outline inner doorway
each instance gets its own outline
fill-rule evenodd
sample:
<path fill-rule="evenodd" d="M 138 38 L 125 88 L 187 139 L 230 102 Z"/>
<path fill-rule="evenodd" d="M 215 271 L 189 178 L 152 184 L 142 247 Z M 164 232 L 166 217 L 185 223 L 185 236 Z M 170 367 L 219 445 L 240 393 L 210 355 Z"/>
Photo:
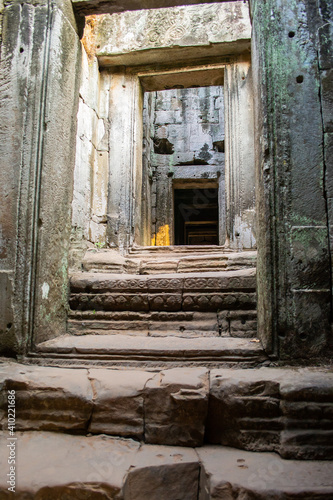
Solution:
<path fill-rule="evenodd" d="M 152 246 L 187 245 L 223 245 L 225 240 L 225 197 L 224 100 L 223 74 L 221 70 L 219 85 L 209 85 L 202 87 L 193 84 L 186 88 L 176 84 L 174 88 L 145 93 L 143 111 L 143 190 L 142 195 L 144 220 L 151 219 L 150 229 Z"/>
<path fill-rule="evenodd" d="M 218 196 L 218 188 L 205 189 L 193 188 L 191 189 L 174 189 L 174 226 L 175 230 L 174 239 L 176 245 L 219 245 L 219 234 L 218 223 L 219 219 Z"/>

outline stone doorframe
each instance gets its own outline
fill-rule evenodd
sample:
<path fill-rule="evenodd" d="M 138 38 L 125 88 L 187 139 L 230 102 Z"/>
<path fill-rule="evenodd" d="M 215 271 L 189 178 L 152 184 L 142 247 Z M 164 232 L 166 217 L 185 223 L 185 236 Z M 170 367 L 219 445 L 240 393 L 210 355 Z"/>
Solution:
<path fill-rule="evenodd" d="M 67 0 L 43 0 L 24 4 L 14 1 L 5 6 L 2 12 L 1 74 L 0 99 L 5 126 L 1 130 L 0 171 L 2 243 L 0 321 L 2 354 L 25 354 L 35 343 L 65 334 L 68 303 L 68 254 L 71 222 L 70 211 L 73 188 L 75 121 L 78 103 L 78 86 L 80 70 L 80 44 L 71 2 Z M 310 358 L 326 350 L 331 343 L 331 281 L 327 218 L 327 194 L 323 186 L 323 119 L 321 108 L 325 104 L 318 92 L 321 83 L 316 43 L 318 28 L 308 15 L 305 0 L 293 4 L 286 0 L 250 0 L 253 28 L 252 48 L 255 104 L 256 196 L 259 215 L 258 234 L 259 248 L 258 287 L 258 333 L 268 353 L 278 355 L 281 359 Z M 295 29 L 295 36 L 289 37 L 290 27 L 299 27 L 300 8 L 303 16 L 302 30 Z M 94 1 L 81 2 L 82 14 L 86 2 L 93 9 Z M 288 58 L 281 59 L 281 54 L 288 54 Z M 164 5 L 154 2 L 155 7 Z"/>
<path fill-rule="evenodd" d="M 165 59 L 165 51 L 161 50 L 161 62 L 147 67 L 125 66 L 108 69 L 111 83 L 109 96 L 110 104 L 110 142 L 107 239 L 111 246 L 118 248 L 120 252 L 126 252 L 132 245 L 150 245 L 150 235 L 145 240 L 142 236 L 143 225 L 141 208 L 142 164 L 142 118 L 143 92 L 161 90 L 178 85 L 180 81 L 189 86 L 193 83 L 199 86 L 206 85 L 209 81 L 213 86 L 224 82 L 226 106 L 225 120 L 226 136 L 225 144 L 226 152 L 226 219 L 227 247 L 236 249 L 253 248 L 255 244 L 254 214 L 255 198 L 253 118 L 251 65 L 249 56 L 222 57 L 216 58 L 219 62 L 205 62 L 195 61 L 196 48 L 193 48 L 193 64 L 180 65 L 177 61 L 161 70 L 161 65 Z"/>

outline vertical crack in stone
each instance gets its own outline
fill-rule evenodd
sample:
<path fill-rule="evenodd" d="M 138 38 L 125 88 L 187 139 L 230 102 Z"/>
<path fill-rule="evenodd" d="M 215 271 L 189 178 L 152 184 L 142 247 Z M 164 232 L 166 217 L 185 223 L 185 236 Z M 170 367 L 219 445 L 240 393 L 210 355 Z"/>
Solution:
<path fill-rule="evenodd" d="M 92 420 L 96 405 L 95 404 L 96 399 L 97 397 L 97 393 L 93 380 L 90 376 L 90 369 L 87 369 L 87 377 L 91 385 L 92 393 L 93 397 L 92 398 L 92 406 L 91 413 L 87 421 L 86 431 L 89 432 L 89 430 Z"/>
<path fill-rule="evenodd" d="M 196 448 L 193 448 L 194 451 L 197 457 L 198 465 L 198 472 L 197 491 L 197 500 L 200 500 L 201 479 L 201 475 L 202 469 L 203 466 Z M 208 376 L 210 376 L 209 374 Z M 210 372 L 209 373 L 210 375 Z"/>
<path fill-rule="evenodd" d="M 329 205 L 328 204 L 328 195 L 326 179 L 327 167 L 326 163 L 325 136 L 325 128 L 323 112 L 323 103 L 322 80 L 322 71 L 320 65 L 320 60 L 319 47 L 317 53 L 317 62 L 319 78 L 318 94 L 320 107 L 320 111 L 322 127 L 322 145 L 323 167 L 323 197 L 325 201 L 326 220 L 327 228 L 327 236 L 328 246 L 327 244 L 328 252 L 329 262 L 332 263 L 331 239 L 330 228 Z M 333 296 L 331 292 L 330 297 L 330 321 L 332 324 L 333 316 Z M 333 282 L 332 273 L 332 264 L 329 267 L 329 272 L 330 290 L 332 291 Z"/>
<path fill-rule="evenodd" d="M 143 409 L 143 432 L 142 439 L 145 444 L 146 440 L 146 389 L 148 382 L 154 378 L 156 374 L 156 372 L 153 372 L 152 376 L 147 379 L 145 383 L 142 391 Z"/>

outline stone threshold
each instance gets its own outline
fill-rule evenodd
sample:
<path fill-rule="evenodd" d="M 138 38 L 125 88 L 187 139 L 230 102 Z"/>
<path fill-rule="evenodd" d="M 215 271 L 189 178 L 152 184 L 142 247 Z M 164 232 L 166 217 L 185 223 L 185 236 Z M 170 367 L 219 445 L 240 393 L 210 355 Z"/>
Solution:
<path fill-rule="evenodd" d="M 85 253 L 82 263 L 83 270 L 91 272 L 126 273 L 143 275 L 148 274 L 161 274 L 165 273 L 170 274 L 197 272 L 198 268 L 201 272 L 209 272 L 223 270 L 230 270 L 251 268 L 255 268 L 257 253 L 256 251 L 243 251 L 239 252 L 231 251 L 227 251 L 221 247 L 212 247 L 205 249 L 205 247 L 175 247 L 141 247 L 137 249 L 131 249 L 124 255 L 113 249 L 90 249 Z"/>
<path fill-rule="evenodd" d="M 28 353 L 28 358 L 38 358 L 45 357 L 52 359 L 97 360 L 104 360 L 129 366 L 149 366 L 150 363 L 155 363 L 159 368 L 166 365 L 177 366 L 186 366 L 194 363 L 205 366 L 209 363 L 214 365 L 241 363 L 256 366 L 269 360 L 258 339 L 247 339 L 227 337 L 194 337 L 190 338 L 176 337 L 151 337 L 119 334 L 113 335 L 93 335 L 89 334 L 80 336 L 76 335 L 66 335 L 37 344 L 33 352 Z"/>
<path fill-rule="evenodd" d="M 105 436 L 75 436 L 45 432 L 16 432 L 19 457 L 15 498 L 35 498 L 53 500 L 61 498 L 76 498 L 134 500 L 206 500 L 210 498 L 241 500 L 249 499 L 268 500 L 291 500 L 297 498 L 323 500 L 331 500 L 333 496 L 333 463 L 320 461 L 305 462 L 285 460 L 273 453 L 260 453 L 248 452 L 226 447 L 210 446 L 195 448 L 172 447 L 141 444 L 130 439 L 116 439 Z M 1 435 L 1 462 L 7 463 L 7 435 Z M 8 496 L 7 476 L 3 473 L 0 484 L 0 496 L 4 498 Z"/>

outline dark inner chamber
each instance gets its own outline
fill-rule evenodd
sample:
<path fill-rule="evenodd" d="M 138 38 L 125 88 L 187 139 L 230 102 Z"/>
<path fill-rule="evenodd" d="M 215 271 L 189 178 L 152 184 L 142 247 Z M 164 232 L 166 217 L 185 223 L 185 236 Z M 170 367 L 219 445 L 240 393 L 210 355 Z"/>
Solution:
<path fill-rule="evenodd" d="M 200 189 L 174 189 L 174 210 L 175 232 L 175 245 L 218 245 L 219 236 L 218 231 L 218 188 Z"/>

